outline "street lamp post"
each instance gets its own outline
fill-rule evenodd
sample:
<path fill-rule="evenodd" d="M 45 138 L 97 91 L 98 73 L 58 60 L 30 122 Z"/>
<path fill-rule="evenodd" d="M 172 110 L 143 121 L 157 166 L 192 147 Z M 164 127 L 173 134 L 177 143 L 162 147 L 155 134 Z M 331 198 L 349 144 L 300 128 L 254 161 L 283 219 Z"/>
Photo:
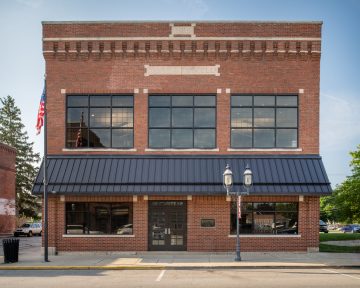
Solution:
<path fill-rule="evenodd" d="M 237 205 L 236 228 L 237 226 L 236 254 L 235 261 L 241 261 L 240 248 L 239 225 L 239 220 L 241 217 L 241 196 L 244 195 L 249 195 L 249 191 L 251 186 L 253 182 L 252 177 L 252 172 L 249 167 L 248 165 L 247 165 L 243 174 L 243 185 L 246 191 L 242 192 L 238 191 L 234 192 L 230 192 L 233 185 L 233 174 L 230 168 L 230 164 L 227 164 L 225 170 L 223 174 L 223 184 L 227 192 L 227 195 L 235 195 L 237 199 Z"/>

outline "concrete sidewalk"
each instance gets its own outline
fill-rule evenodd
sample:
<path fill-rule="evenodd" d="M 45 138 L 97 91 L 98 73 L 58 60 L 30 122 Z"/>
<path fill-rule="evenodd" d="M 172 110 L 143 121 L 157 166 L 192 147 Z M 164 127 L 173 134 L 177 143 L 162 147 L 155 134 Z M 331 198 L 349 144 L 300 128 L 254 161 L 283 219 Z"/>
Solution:
<path fill-rule="evenodd" d="M 245 252 L 241 254 L 243 262 L 234 262 L 234 253 L 208 253 L 186 252 L 160 252 L 114 253 L 71 253 L 49 257 L 50 262 L 44 262 L 40 251 L 34 251 L 19 254 L 19 263 L 3 264 L 3 256 L 0 256 L 0 270 L 32 270 L 36 269 L 51 270 L 59 270 L 72 269 L 76 270 L 99 269 L 109 270 L 122 269 L 240 269 L 261 268 L 265 269 L 298 268 L 360 268 L 360 254 L 350 253 L 308 253 L 270 252 L 266 253 L 258 252 Z"/>

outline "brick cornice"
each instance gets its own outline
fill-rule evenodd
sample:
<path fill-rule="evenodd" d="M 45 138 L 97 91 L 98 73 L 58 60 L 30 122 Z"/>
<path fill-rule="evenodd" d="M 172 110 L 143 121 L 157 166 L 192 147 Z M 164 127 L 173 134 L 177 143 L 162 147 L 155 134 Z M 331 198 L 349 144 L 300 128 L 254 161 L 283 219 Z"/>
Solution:
<path fill-rule="evenodd" d="M 0 143 L 0 151 L 4 151 L 15 155 L 16 153 L 16 149 L 6 144 L 2 143 Z"/>
<path fill-rule="evenodd" d="M 277 59 L 301 57 L 303 59 L 319 58 L 321 53 L 321 41 L 317 39 L 299 40 L 221 40 L 179 40 L 175 38 L 174 40 L 159 41 L 151 40 L 113 40 L 115 41 L 108 40 L 100 41 L 91 40 L 65 41 L 47 40 L 43 42 L 43 53 L 45 58 L 56 58 L 62 60 L 66 59 L 87 60 L 90 58 L 97 59 L 109 59 L 115 57 L 125 57 L 129 56 L 142 58 L 155 57 L 164 58 L 200 57 L 207 57 L 225 59 L 234 57 L 263 59 L 264 57 Z"/>
<path fill-rule="evenodd" d="M 261 37 L 321 37 L 321 22 L 293 22 L 289 21 L 283 22 L 273 21 L 269 22 L 261 21 L 184 21 L 128 21 L 124 22 L 118 21 L 104 21 L 96 22 L 71 21 L 67 22 L 43 22 L 43 38 L 58 37 L 146 37 L 151 36 L 156 37 L 181 36 L 190 34 L 197 37 L 223 37 L 224 35 L 234 37 L 252 37 L 256 36 Z"/>

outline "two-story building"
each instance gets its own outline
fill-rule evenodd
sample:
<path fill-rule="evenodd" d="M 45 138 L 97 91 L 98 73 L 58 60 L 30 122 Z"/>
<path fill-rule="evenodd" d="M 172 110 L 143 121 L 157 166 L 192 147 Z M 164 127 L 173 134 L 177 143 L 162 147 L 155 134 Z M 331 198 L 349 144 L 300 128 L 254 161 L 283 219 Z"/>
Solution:
<path fill-rule="evenodd" d="M 222 183 L 222 177 L 226 164 L 230 164 L 235 177 L 234 191 L 242 190 L 242 174 L 247 163 L 252 170 L 254 183 L 249 196 L 243 197 L 240 224 L 242 251 L 316 251 L 319 243 L 319 197 L 332 192 L 319 152 L 319 93 L 321 38 L 321 22 L 104 22 L 43 22 L 43 53 L 46 63 L 48 123 L 49 225 L 49 246 L 53 251 L 145 251 L 149 250 L 234 251 L 237 207 L 233 199 L 227 195 Z M 42 194 L 43 166 L 33 188 L 34 194 Z"/>

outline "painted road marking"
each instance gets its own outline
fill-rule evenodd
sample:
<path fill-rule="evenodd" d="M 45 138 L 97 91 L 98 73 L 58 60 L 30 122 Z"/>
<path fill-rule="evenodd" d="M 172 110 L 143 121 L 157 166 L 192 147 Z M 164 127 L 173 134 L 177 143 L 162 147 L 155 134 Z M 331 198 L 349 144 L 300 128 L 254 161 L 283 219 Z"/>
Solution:
<path fill-rule="evenodd" d="M 162 270 L 156 280 L 156 282 L 160 282 L 166 271 L 167 270 Z"/>
<path fill-rule="evenodd" d="M 356 279 L 360 280 L 360 277 L 356 277 L 351 275 L 344 274 L 339 272 L 327 269 L 322 269 L 322 270 L 337 274 L 345 276 Z"/>

